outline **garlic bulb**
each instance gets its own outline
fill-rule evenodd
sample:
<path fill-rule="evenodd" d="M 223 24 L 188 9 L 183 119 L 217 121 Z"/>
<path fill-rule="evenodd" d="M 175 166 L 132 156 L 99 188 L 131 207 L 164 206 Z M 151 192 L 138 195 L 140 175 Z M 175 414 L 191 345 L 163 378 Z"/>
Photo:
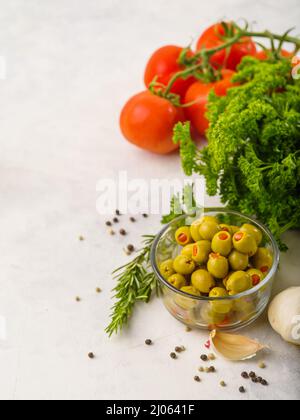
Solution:
<path fill-rule="evenodd" d="M 267 347 L 247 337 L 239 335 L 229 334 L 221 332 L 215 330 L 211 334 L 211 340 L 216 352 L 222 355 L 226 359 L 233 361 L 240 361 L 249 359 L 255 357 L 258 352 Z"/>
<path fill-rule="evenodd" d="M 292 287 L 277 295 L 270 305 L 268 314 L 270 323 L 272 327 L 277 333 L 281 335 L 284 340 L 288 342 L 293 344 L 300 345 L 300 287 Z"/>

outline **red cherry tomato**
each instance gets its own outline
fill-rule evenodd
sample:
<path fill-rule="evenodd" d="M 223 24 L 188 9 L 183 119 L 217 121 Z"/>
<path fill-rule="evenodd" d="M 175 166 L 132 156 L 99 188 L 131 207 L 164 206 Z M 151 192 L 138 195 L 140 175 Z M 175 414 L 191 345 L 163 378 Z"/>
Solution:
<path fill-rule="evenodd" d="M 243 57 L 247 55 L 251 55 L 254 56 L 256 52 L 256 46 L 254 42 L 249 37 L 245 37 L 240 40 L 240 42 L 235 44 L 230 48 L 229 52 L 224 49 L 214 54 L 211 58 L 211 64 L 216 68 L 221 68 L 223 67 L 235 71 L 240 63 Z M 226 41 L 221 38 L 225 36 L 225 30 L 221 23 L 219 23 L 212 26 L 205 31 L 201 36 L 198 41 L 197 46 L 197 50 L 214 48 L 223 45 Z"/>
<path fill-rule="evenodd" d="M 271 52 L 271 50 L 260 50 L 262 51 L 258 51 L 255 55 L 256 58 L 263 61 L 268 59 Z M 291 58 L 295 55 L 294 54 L 285 50 L 280 50 L 282 51 L 280 53 L 282 57 L 287 58 Z"/>
<path fill-rule="evenodd" d="M 183 48 L 175 46 L 165 46 L 156 51 L 152 56 L 149 61 L 146 67 L 144 79 L 147 89 L 156 76 L 157 78 L 157 82 L 162 84 L 166 86 L 169 82 L 173 75 L 184 69 L 179 65 L 178 61 Z M 191 76 L 187 80 L 181 78 L 176 81 L 172 87 L 171 92 L 179 95 L 183 97 L 191 84 L 195 82 L 195 78 Z M 190 56 L 192 56 L 193 52 L 190 52 Z"/>
<path fill-rule="evenodd" d="M 167 154 L 172 152 L 179 147 L 172 142 L 174 124 L 175 125 L 177 122 L 186 120 L 183 110 L 174 106 L 171 102 L 155 95 L 149 91 L 145 91 L 131 98 L 125 106 L 122 111 L 120 119 L 120 124 L 121 130 L 125 138 L 131 143 L 141 148 L 157 154 Z"/>
<path fill-rule="evenodd" d="M 226 69 L 222 71 L 222 80 L 212 83 L 204 83 L 199 81 L 193 84 L 189 89 L 185 97 L 184 103 L 186 104 L 196 102 L 195 104 L 191 106 L 186 108 L 185 111 L 187 117 L 200 135 L 204 135 L 209 126 L 209 123 L 205 115 L 207 111 L 208 98 L 212 88 L 218 96 L 225 96 L 229 88 L 235 86 L 231 81 L 232 78 L 235 72 Z"/>

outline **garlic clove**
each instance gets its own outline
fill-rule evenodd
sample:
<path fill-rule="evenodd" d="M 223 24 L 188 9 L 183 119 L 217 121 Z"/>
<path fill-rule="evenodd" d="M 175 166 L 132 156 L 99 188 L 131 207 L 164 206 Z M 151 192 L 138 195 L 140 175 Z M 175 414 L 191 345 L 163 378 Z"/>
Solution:
<path fill-rule="evenodd" d="M 233 361 L 241 361 L 245 360 L 250 359 L 256 356 L 258 352 L 268 347 L 261 344 L 256 341 L 244 336 L 224 333 L 214 330 L 210 335 L 212 343 L 214 347 L 216 352 L 223 356 L 225 359 Z"/>

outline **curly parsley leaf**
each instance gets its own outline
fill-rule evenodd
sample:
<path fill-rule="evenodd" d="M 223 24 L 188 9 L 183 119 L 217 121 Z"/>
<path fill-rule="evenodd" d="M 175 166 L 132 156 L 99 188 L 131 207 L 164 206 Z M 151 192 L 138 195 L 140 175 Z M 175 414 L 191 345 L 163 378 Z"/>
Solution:
<path fill-rule="evenodd" d="M 286 230 L 300 227 L 300 81 L 291 78 L 291 65 L 288 59 L 275 62 L 263 62 L 251 57 L 245 57 L 239 67 L 239 71 L 234 78 L 240 85 L 229 90 L 226 97 L 217 97 L 214 93 L 210 93 L 208 112 L 210 127 L 208 131 L 208 146 L 200 151 L 191 139 L 189 124 L 179 124 L 175 129 L 175 141 L 180 142 L 182 165 L 186 175 L 196 173 L 205 176 L 208 195 L 220 194 L 223 204 L 248 215 L 254 215 L 267 224 L 281 245 L 282 249 L 286 248 L 279 238 Z"/>

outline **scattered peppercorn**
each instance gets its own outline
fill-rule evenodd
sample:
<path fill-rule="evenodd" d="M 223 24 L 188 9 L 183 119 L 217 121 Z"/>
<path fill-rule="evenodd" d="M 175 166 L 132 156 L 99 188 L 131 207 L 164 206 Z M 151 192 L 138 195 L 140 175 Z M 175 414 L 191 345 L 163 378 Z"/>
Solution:
<path fill-rule="evenodd" d="M 76 301 L 79 302 L 81 301 L 81 298 L 80 297 L 76 297 Z"/>
<path fill-rule="evenodd" d="M 255 377 L 257 376 L 255 372 L 250 372 L 249 375 L 249 377 L 253 379 L 253 378 L 257 378 Z"/>
<path fill-rule="evenodd" d="M 101 293 L 102 291 L 102 289 L 100 288 L 96 288 L 96 293 Z"/>
<path fill-rule="evenodd" d="M 245 393 L 246 391 L 244 387 L 242 385 L 239 389 L 240 394 L 241 393 Z"/>
<path fill-rule="evenodd" d="M 148 214 L 147 215 L 146 213 L 142 215 L 143 217 L 144 218 L 148 218 L 149 217 Z"/>
<path fill-rule="evenodd" d="M 196 382 L 201 382 L 201 380 L 199 376 L 195 376 L 194 379 Z"/>
<path fill-rule="evenodd" d="M 115 223 L 119 223 L 119 219 L 118 218 L 114 218 L 113 221 Z"/>
<path fill-rule="evenodd" d="M 245 379 L 249 379 L 249 374 L 246 372 L 244 372 L 240 375 Z"/>
<path fill-rule="evenodd" d="M 145 339 L 145 344 L 149 346 L 152 345 L 152 340 L 151 339 L 147 339 L 146 341 Z"/>
<path fill-rule="evenodd" d="M 135 223 L 136 221 L 137 220 L 133 217 L 131 217 L 130 220 L 132 223 Z"/>
<path fill-rule="evenodd" d="M 203 361 L 208 361 L 208 356 L 203 354 L 203 355 L 200 356 L 200 359 Z"/>
<path fill-rule="evenodd" d="M 108 221 L 106 222 L 106 226 L 111 227 L 112 226 L 112 222 Z"/>
<path fill-rule="evenodd" d="M 261 369 L 265 369 L 266 368 L 266 364 L 263 362 L 262 361 L 259 365 L 260 370 Z"/>
<path fill-rule="evenodd" d="M 227 386 L 225 382 L 223 381 L 221 381 L 220 384 L 221 387 L 226 387 Z"/>
<path fill-rule="evenodd" d="M 84 241 L 86 239 L 82 236 L 80 236 L 79 239 L 79 241 Z"/>
<path fill-rule="evenodd" d="M 125 229 L 121 229 L 120 231 L 120 235 L 125 236 L 126 236 L 127 233 Z"/>
<path fill-rule="evenodd" d="M 216 371 L 215 367 L 214 366 L 210 366 L 212 367 L 209 367 L 209 373 L 215 373 Z"/>
<path fill-rule="evenodd" d="M 257 377 L 253 377 L 255 378 L 252 378 L 252 382 L 254 383 L 258 383 L 259 381 Z"/>
<path fill-rule="evenodd" d="M 135 247 L 131 244 L 127 246 L 128 251 L 132 253 L 133 252 L 135 251 Z"/>
<path fill-rule="evenodd" d="M 116 213 L 117 216 L 121 216 L 121 213 L 117 208 Z"/>
<path fill-rule="evenodd" d="M 88 356 L 90 359 L 94 359 L 95 357 L 94 353 L 90 352 L 89 354 L 88 352 Z"/>
<path fill-rule="evenodd" d="M 257 379 L 258 383 L 262 383 L 263 379 L 262 377 L 257 377 Z"/>
<path fill-rule="evenodd" d="M 268 386 L 269 385 L 267 381 L 266 380 L 262 380 L 261 384 L 264 386 Z"/>
<path fill-rule="evenodd" d="M 176 353 L 172 352 L 170 355 L 171 358 L 173 359 L 177 359 L 177 357 Z"/>

